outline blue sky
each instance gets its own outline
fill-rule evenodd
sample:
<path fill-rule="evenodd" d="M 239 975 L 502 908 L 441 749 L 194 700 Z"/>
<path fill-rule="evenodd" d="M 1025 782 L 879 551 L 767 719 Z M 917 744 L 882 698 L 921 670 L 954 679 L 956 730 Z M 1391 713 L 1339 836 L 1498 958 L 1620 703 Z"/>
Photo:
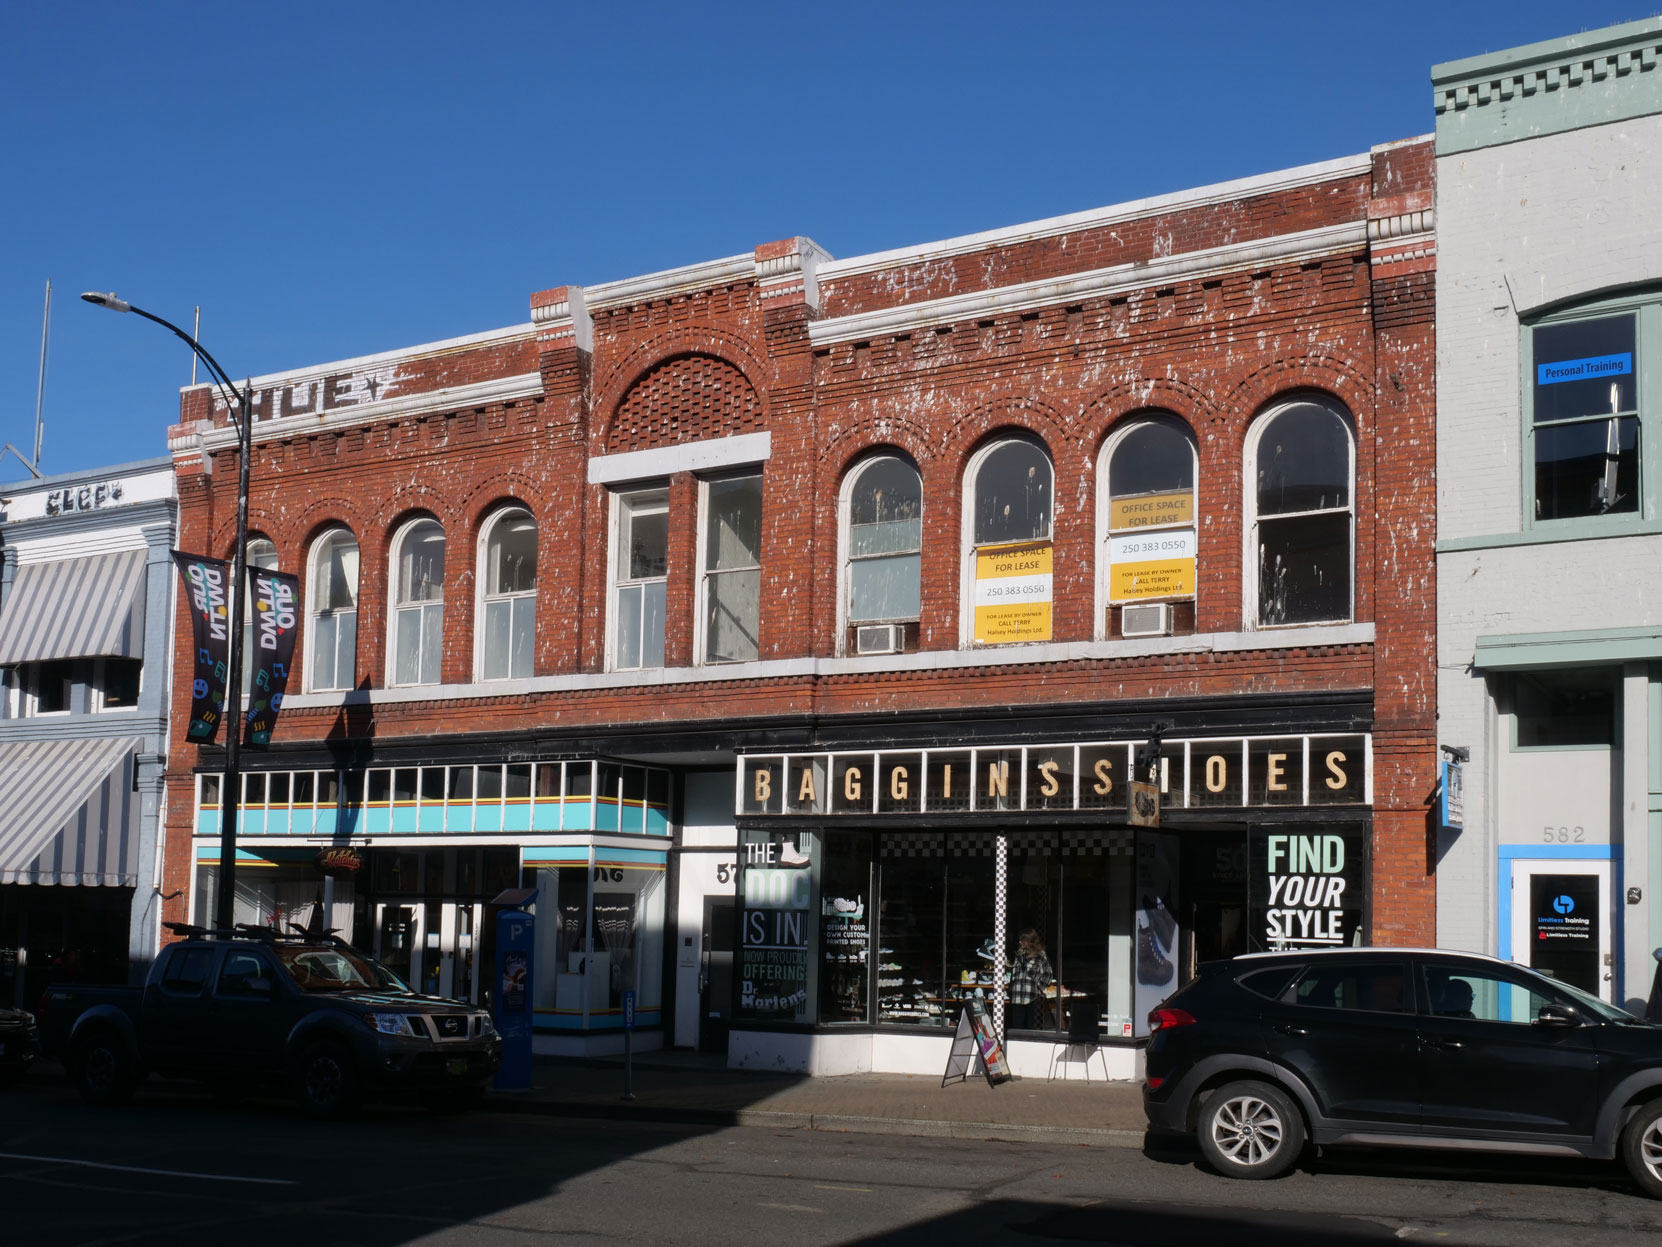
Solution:
<path fill-rule="evenodd" d="M 32 439 L 44 284 L 55 287 L 41 469 L 52 474 L 160 455 L 191 367 L 187 349 L 158 327 L 81 304 L 81 290 L 109 290 L 186 327 L 200 304 L 203 342 L 234 376 L 267 373 L 526 322 L 530 292 L 565 283 L 590 284 L 745 251 L 762 242 L 805 233 L 837 257 L 913 244 L 1348 154 L 1432 129 L 1430 64 L 1650 15 L 1633 1 L 1454 3 L 1413 10 L 1357 4 L 936 3 L 631 5 L 398 3 L 59 3 L 0 5 L 0 156 L 8 176 L 0 207 L 0 444 Z M 0 481 L 26 475 L 7 454 Z"/>

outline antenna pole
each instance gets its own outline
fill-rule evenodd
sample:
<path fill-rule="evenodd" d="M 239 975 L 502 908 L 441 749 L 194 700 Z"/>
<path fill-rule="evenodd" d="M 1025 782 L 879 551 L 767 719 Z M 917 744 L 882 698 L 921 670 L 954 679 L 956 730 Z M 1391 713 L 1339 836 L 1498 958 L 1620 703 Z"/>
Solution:
<path fill-rule="evenodd" d="M 33 458 L 29 465 L 38 477 L 38 465 L 41 455 L 43 432 L 42 416 L 44 389 L 47 363 L 52 284 L 48 278 L 45 289 L 45 302 L 37 390 L 35 433 L 33 445 Z"/>

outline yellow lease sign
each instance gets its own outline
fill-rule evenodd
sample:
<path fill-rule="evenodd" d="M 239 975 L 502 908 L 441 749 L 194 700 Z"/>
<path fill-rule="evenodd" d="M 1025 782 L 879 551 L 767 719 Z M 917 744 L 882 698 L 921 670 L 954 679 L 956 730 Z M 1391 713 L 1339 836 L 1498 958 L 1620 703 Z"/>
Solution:
<path fill-rule="evenodd" d="M 1117 498 L 1111 499 L 1109 521 L 1110 532 L 1170 524 L 1192 524 L 1194 516 L 1192 491 L 1182 491 Z"/>
<path fill-rule="evenodd" d="M 1052 627 L 1052 546 L 1048 541 L 978 548 L 974 592 L 974 641 L 984 643 L 1000 643 L 1050 640 Z"/>
<path fill-rule="evenodd" d="M 1115 536 L 1110 541 L 1110 599 L 1116 602 L 1187 596 L 1195 594 L 1196 562 L 1196 540 L 1193 528 Z"/>

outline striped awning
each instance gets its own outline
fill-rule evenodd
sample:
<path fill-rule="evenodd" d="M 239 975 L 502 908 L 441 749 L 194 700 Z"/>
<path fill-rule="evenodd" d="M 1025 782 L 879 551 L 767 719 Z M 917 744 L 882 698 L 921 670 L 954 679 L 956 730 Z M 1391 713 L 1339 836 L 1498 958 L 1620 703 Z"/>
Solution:
<path fill-rule="evenodd" d="M 5 600 L 0 602 L 0 665 L 79 657 L 143 657 L 145 550 L 131 550 L 83 558 L 21 565 Z"/>
<path fill-rule="evenodd" d="M 82 886 L 137 886 L 139 868 L 140 798 L 133 790 L 135 755 L 143 741 L 129 736 L 104 739 L 31 742 L 0 745 L 0 883 Z"/>

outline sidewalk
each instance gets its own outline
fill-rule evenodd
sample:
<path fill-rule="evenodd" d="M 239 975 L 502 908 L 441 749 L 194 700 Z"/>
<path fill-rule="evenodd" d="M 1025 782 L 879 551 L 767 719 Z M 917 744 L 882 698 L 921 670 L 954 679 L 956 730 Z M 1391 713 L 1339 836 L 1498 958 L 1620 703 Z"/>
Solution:
<path fill-rule="evenodd" d="M 566 1059 L 537 1063 L 530 1092 L 491 1092 L 484 1103 L 487 1110 L 573 1117 L 712 1125 L 739 1125 L 921 1136 L 1071 1143 L 1092 1146 L 1142 1147 L 1145 1127 L 1140 1084 L 1020 1079 L 991 1088 L 981 1075 L 942 1088 L 939 1075 L 864 1074 L 822 1078 L 727 1069 L 716 1057 L 660 1051 L 637 1055 L 633 1064 L 633 1101 L 624 1101 L 622 1060 Z"/>

